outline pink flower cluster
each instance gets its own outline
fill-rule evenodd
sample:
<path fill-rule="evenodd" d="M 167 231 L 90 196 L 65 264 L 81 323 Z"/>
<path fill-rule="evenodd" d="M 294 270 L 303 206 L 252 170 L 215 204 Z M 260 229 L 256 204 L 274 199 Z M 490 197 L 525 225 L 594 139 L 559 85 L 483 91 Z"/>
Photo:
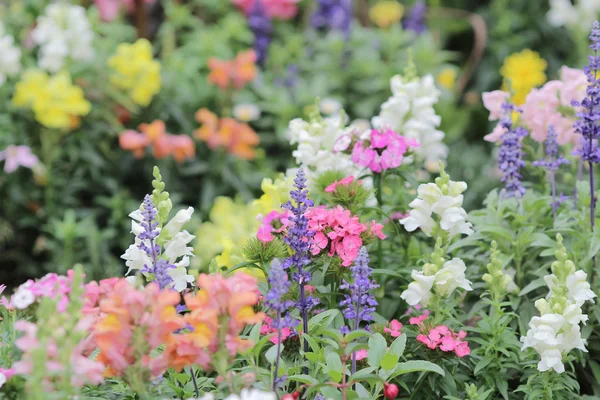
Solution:
<path fill-rule="evenodd" d="M 287 227 L 291 225 L 289 218 L 292 213 L 288 210 L 281 211 L 273 210 L 264 217 L 259 228 L 257 233 L 257 237 L 261 242 L 266 243 L 270 242 L 274 239 L 273 232 L 280 233 L 284 231 Z M 276 224 L 278 227 L 276 228 Z"/>
<path fill-rule="evenodd" d="M 292 19 L 296 15 L 298 10 L 297 5 L 298 0 L 262 0 L 262 4 L 266 12 L 269 17 L 284 20 Z M 247 15 L 254 5 L 255 0 L 232 0 L 233 4 Z"/>
<path fill-rule="evenodd" d="M 439 325 L 429 330 L 427 334 L 421 333 L 415 338 L 421 343 L 422 343 L 432 350 L 438 348 L 445 352 L 454 352 L 457 356 L 461 358 L 470 354 L 470 350 L 468 342 L 462 340 L 467 336 L 466 332 L 461 330 L 458 334 L 454 332 L 444 325 Z M 422 315 L 410 318 L 409 323 L 412 325 L 418 325 L 422 333 L 425 329 L 423 324 L 430 313 L 426 310 Z"/>
<path fill-rule="evenodd" d="M 352 161 L 358 165 L 363 167 L 367 167 L 378 174 L 384 170 L 396 168 L 402 164 L 404 155 L 410 148 L 419 147 L 419 143 L 413 139 L 409 139 L 400 135 L 396 132 L 390 129 L 371 129 L 369 144 L 367 146 L 366 142 L 360 141 L 355 144 L 352 151 Z"/>
<path fill-rule="evenodd" d="M 93 315 L 98 316 L 100 312 L 100 308 L 99 307 L 101 300 L 105 299 L 114 289 L 115 285 L 119 282 L 119 278 L 114 277 L 102 280 L 98 282 L 93 281 L 85 285 L 84 300 L 84 305 L 82 312 L 87 315 Z"/>
<path fill-rule="evenodd" d="M 569 143 L 577 144 L 578 137 L 573 127 L 574 121 L 573 117 L 563 114 L 560 109 L 564 107 L 570 108 L 573 100 L 580 101 L 584 98 L 587 78 L 583 71 L 562 66 L 560 74 L 561 79 L 550 81 L 538 89 L 534 89 L 527 95 L 525 103 L 520 107 L 522 111 L 521 118 L 522 122 L 530 131 L 530 136 L 540 144 L 546 140 L 549 127 L 553 126 L 557 133 L 557 142 L 561 145 Z M 511 97 L 507 92 L 497 90 L 490 92 L 483 93 L 482 97 L 484 105 L 490 112 L 489 120 L 499 120 L 502 116 L 501 105 Z M 500 140 L 505 132 L 498 123 L 493 132 L 484 137 L 486 141 L 495 142 Z"/>
<path fill-rule="evenodd" d="M 98 10 L 101 20 L 108 22 L 112 21 L 118 17 L 121 8 L 125 8 L 127 11 L 127 13 L 132 13 L 135 9 L 135 5 L 134 0 L 94 0 L 96 6 Z M 144 3 L 149 4 L 153 3 L 155 0 L 144 0 Z"/>
<path fill-rule="evenodd" d="M 39 299 L 45 297 L 49 297 L 54 299 L 58 299 L 57 308 L 58 313 L 66 310 L 69 300 L 68 295 L 71 290 L 71 284 L 74 271 L 69 270 L 67 276 L 61 276 L 54 273 L 50 273 L 36 281 L 30 279 L 20 286 L 11 298 L 10 306 L 15 307 L 20 309 L 24 309 Z"/>
<path fill-rule="evenodd" d="M 377 237 L 383 240 L 386 236 L 382 233 L 383 225 L 375 221 L 365 224 L 361 223 L 358 216 L 352 215 L 350 211 L 338 205 L 332 209 L 328 209 L 324 207 L 316 207 L 309 210 L 306 215 L 309 219 L 308 228 L 316 233 L 313 238 L 314 242 L 311 249 L 312 255 L 317 255 L 324 249 L 329 248 L 328 256 L 332 257 L 335 253 L 342 258 L 342 266 L 350 266 L 358 254 L 358 252 L 363 243 L 363 236 L 372 236 Z"/>
<path fill-rule="evenodd" d="M 402 334 L 401 330 L 403 326 L 402 323 L 395 319 L 391 321 L 390 321 L 387 326 L 384 327 L 384 331 L 385 333 L 389 333 L 392 337 L 398 337 Z"/>
<path fill-rule="evenodd" d="M 278 344 L 279 342 L 278 340 L 277 329 L 272 327 L 272 318 L 266 315 L 264 321 L 266 323 L 261 325 L 260 332 L 261 335 L 274 334 L 269 340 L 274 344 Z M 291 336 L 292 332 L 291 328 L 286 327 L 281 329 L 281 340 L 283 341 Z"/>
<path fill-rule="evenodd" d="M 67 365 L 60 361 L 61 354 L 59 353 L 64 349 L 59 349 L 53 337 L 47 337 L 45 341 L 46 364 L 46 368 L 49 373 L 43 385 L 49 392 L 53 392 L 53 383 L 50 378 L 52 375 L 69 374 L 71 384 L 75 387 L 81 388 L 86 384 L 91 384 L 96 385 L 102 383 L 105 368 L 104 364 L 100 362 L 92 360 L 84 355 L 85 351 L 85 340 L 73 348 Z M 12 372 L 17 375 L 31 375 L 34 366 L 33 355 L 33 351 L 40 348 L 41 343 L 38 337 L 38 333 L 39 329 L 37 325 L 28 321 L 20 320 L 15 323 L 15 330 L 25 333 L 24 335 L 15 341 L 16 347 L 23 352 L 22 358 L 13 364 Z M 83 318 L 74 329 L 78 331 L 88 331 L 91 320 Z M 60 335 L 62 332 L 55 332 Z"/>
<path fill-rule="evenodd" d="M 349 176 L 344 178 L 343 178 L 339 181 L 335 181 L 331 184 L 325 188 L 325 192 L 329 193 L 333 193 L 337 190 L 338 186 L 346 186 L 352 184 L 354 181 L 354 176 Z M 362 183 L 362 180 L 358 180 L 357 183 L 360 184 Z"/>

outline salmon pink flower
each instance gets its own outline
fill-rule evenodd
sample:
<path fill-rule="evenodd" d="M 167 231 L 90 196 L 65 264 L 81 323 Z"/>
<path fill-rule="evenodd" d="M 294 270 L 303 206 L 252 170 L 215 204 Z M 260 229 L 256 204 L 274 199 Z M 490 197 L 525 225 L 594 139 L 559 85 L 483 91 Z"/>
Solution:
<path fill-rule="evenodd" d="M 384 332 L 389 333 L 393 337 L 397 337 L 401 335 L 402 323 L 395 319 L 391 321 L 390 321 L 388 325 L 389 326 L 384 327 Z"/>
<path fill-rule="evenodd" d="M 298 8 L 297 6 L 298 0 L 261 0 L 266 12 L 269 17 L 284 20 L 292 19 L 297 14 Z M 246 14 L 248 14 L 257 0 L 232 0 L 233 4 Z"/>

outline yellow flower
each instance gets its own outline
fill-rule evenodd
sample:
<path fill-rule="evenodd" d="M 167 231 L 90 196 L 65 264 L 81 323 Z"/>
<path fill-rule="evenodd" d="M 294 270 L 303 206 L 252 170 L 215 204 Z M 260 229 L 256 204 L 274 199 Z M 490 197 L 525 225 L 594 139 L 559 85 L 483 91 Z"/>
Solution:
<path fill-rule="evenodd" d="M 91 109 L 91 104 L 85 99 L 83 91 L 80 87 L 72 84 L 70 75 L 65 71 L 51 77 L 45 72 L 38 70 L 29 70 L 23 73 L 21 80 L 17 83 L 12 101 L 13 105 L 18 107 L 29 108 L 33 110 L 36 120 L 48 128 L 65 129 L 71 129 L 77 127 L 79 122 L 79 116 L 87 115 Z"/>
<path fill-rule="evenodd" d="M 255 214 L 260 214 L 265 215 L 274 210 L 279 209 L 282 204 L 286 203 L 289 197 L 289 193 L 293 184 L 293 177 L 280 176 L 274 181 L 269 178 L 264 178 L 261 184 L 261 188 L 264 194 L 258 199 L 253 201 L 252 204 L 255 210 Z"/>
<path fill-rule="evenodd" d="M 147 106 L 155 95 L 160 91 L 161 84 L 160 69 L 160 63 L 153 59 L 151 43 L 145 39 L 139 39 L 133 44 L 122 43 L 117 48 L 116 54 L 111 57 L 108 61 L 108 65 L 112 71 L 110 78 L 111 83 L 119 89 L 127 91 L 128 95 L 133 102 L 142 106 Z"/>
<path fill-rule="evenodd" d="M 449 67 L 445 67 L 437 76 L 437 81 L 440 86 L 448 90 L 452 90 L 454 88 L 456 81 L 457 73 L 456 69 Z"/>
<path fill-rule="evenodd" d="M 372 22 L 376 24 L 379 28 L 385 29 L 394 24 L 399 22 L 402 18 L 404 11 L 404 7 L 399 3 L 395 1 L 388 0 L 384 1 L 380 1 L 371 8 L 369 12 L 369 16 Z"/>
<path fill-rule="evenodd" d="M 511 100 L 514 104 L 519 105 L 523 104 L 527 95 L 532 89 L 545 83 L 547 78 L 545 72 L 547 65 L 546 61 L 540 57 L 539 53 L 533 51 L 528 48 L 520 52 L 512 54 L 505 59 L 499 73 L 504 77 L 503 90 L 510 90 L 513 95 Z"/>

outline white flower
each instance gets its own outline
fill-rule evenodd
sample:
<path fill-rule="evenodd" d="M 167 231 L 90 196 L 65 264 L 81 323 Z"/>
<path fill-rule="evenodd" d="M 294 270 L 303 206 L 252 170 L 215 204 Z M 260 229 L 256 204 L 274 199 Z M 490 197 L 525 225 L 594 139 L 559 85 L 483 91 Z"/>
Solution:
<path fill-rule="evenodd" d="M 183 209 L 178 211 L 174 217 L 163 227 L 163 232 L 164 230 L 167 237 L 172 237 L 179 233 L 185 223 L 189 222 L 194 211 L 194 207 L 188 207 L 187 209 Z"/>
<path fill-rule="evenodd" d="M 196 237 L 190 234 L 186 231 L 183 231 L 178 233 L 169 241 L 164 245 L 164 254 L 171 263 L 174 263 L 180 257 L 193 255 L 193 247 L 186 246 Z"/>
<path fill-rule="evenodd" d="M 32 291 L 24 287 L 20 287 L 15 294 L 11 297 L 11 303 L 15 308 L 20 309 L 25 309 L 32 304 L 35 300 L 35 296 Z"/>
<path fill-rule="evenodd" d="M 84 8 L 80 6 L 70 5 L 64 1 L 48 5 L 45 10 L 45 14 L 38 17 L 36 26 L 32 33 L 33 42 L 41 46 L 39 64 L 41 68 L 55 73 L 62 68 L 67 58 L 80 61 L 90 61 L 94 55 L 92 44 L 93 33 Z"/>
<path fill-rule="evenodd" d="M 463 261 L 458 258 L 453 258 L 452 260 L 445 262 L 443 268 L 436 272 L 434 276 L 435 280 L 434 281 L 437 292 L 443 296 L 448 296 L 457 288 L 461 288 L 468 291 L 472 290 L 471 283 L 465 276 L 466 267 Z"/>
<path fill-rule="evenodd" d="M 1 372 L 0 373 L 0 388 L 7 382 L 7 378 L 5 374 Z"/>
<path fill-rule="evenodd" d="M 233 107 L 233 116 L 238 120 L 244 122 L 248 122 L 257 120 L 260 116 L 261 112 L 260 108 L 254 104 L 239 104 Z"/>
<path fill-rule="evenodd" d="M 173 287 L 176 291 L 180 292 L 187 288 L 188 283 L 192 283 L 194 280 L 194 276 L 187 274 L 186 266 L 181 266 L 174 268 L 169 269 L 167 272 L 169 276 L 173 279 Z M 189 266 L 189 258 L 186 257 L 187 263 Z"/>
<path fill-rule="evenodd" d="M 572 4 L 571 0 L 550 0 L 550 8 L 546 16 L 549 24 L 555 27 L 566 26 L 573 28 L 578 28 L 582 26 L 590 26 L 595 20 L 600 10 L 600 1 L 596 0 L 577 0 L 576 5 Z"/>
<path fill-rule="evenodd" d="M 566 284 L 568 289 L 568 293 L 569 299 L 574 301 L 581 306 L 585 301 L 589 301 L 594 302 L 593 300 L 596 296 L 594 292 L 591 289 L 590 285 L 587 281 L 587 274 L 582 270 L 578 270 L 573 274 L 569 275 L 566 280 Z"/>
<path fill-rule="evenodd" d="M 4 26 L 0 20 L 0 87 L 3 85 L 7 78 L 17 75 L 21 69 L 20 59 L 21 55 L 20 49 L 14 45 L 14 38 L 10 35 L 4 35 Z"/>
<path fill-rule="evenodd" d="M 426 306 L 429 301 L 431 294 L 431 290 L 434 284 L 435 276 L 426 276 L 422 271 L 412 270 L 411 277 L 415 280 L 409 284 L 407 289 L 399 296 L 410 305 L 413 306 L 420 303 L 421 305 Z"/>
<path fill-rule="evenodd" d="M 560 330 L 564 324 L 565 320 L 562 315 L 553 313 L 554 314 L 546 314 L 542 316 L 534 316 L 529 323 L 529 329 L 526 336 L 521 338 L 521 342 L 523 342 L 522 350 L 531 347 L 540 353 L 547 348 L 554 347 L 558 348 L 561 344 L 560 338 L 557 337 Z"/>
<path fill-rule="evenodd" d="M 405 228 L 409 232 L 415 231 L 419 227 L 427 236 L 431 236 L 432 231 L 435 226 L 435 221 L 431 218 L 432 212 L 431 208 L 427 202 L 421 199 L 417 198 L 408 205 L 412 208 L 407 217 L 402 219 L 399 221 Z"/>
<path fill-rule="evenodd" d="M 334 99 L 330 98 L 326 98 L 322 100 L 321 100 L 319 104 L 319 109 L 323 114 L 328 115 L 332 115 L 341 111 L 342 109 L 342 104 L 338 101 Z"/>
<path fill-rule="evenodd" d="M 543 372 L 548 370 L 553 369 L 558 373 L 561 373 L 565 371 L 564 365 L 562 362 L 562 354 L 559 349 L 553 348 L 549 348 L 540 352 L 541 359 L 538 364 L 538 370 Z"/>
<path fill-rule="evenodd" d="M 142 270 L 146 266 L 152 266 L 152 260 L 145 251 L 141 250 L 138 245 L 139 241 L 140 240 L 136 240 L 138 243 L 130 245 L 123 255 L 120 257 L 125 260 L 126 260 L 125 264 L 128 268 L 127 275 L 133 270 Z"/>
<path fill-rule="evenodd" d="M 433 164 L 447 157 L 448 149 L 443 143 L 444 133 L 436 129 L 441 124 L 441 119 L 435 112 L 433 107 L 437 102 L 441 93 L 435 86 L 433 77 L 429 75 L 419 79 L 407 80 L 398 75 L 392 78 L 390 84 L 393 95 L 381 107 L 380 114 L 372 119 L 372 123 L 375 128 L 388 127 L 411 139 L 416 139 L 421 145 L 413 151 L 426 163 Z"/>

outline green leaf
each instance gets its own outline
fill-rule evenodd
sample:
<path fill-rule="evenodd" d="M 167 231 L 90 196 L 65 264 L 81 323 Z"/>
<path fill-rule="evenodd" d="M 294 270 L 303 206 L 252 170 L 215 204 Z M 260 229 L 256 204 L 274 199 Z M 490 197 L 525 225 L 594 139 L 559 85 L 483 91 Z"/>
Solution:
<path fill-rule="evenodd" d="M 368 364 L 373 367 L 377 368 L 381 365 L 381 361 L 386 351 L 387 343 L 384 337 L 381 334 L 377 333 L 370 338 L 368 342 L 369 346 L 368 355 Z"/>
<path fill-rule="evenodd" d="M 384 370 L 390 371 L 395 368 L 398 364 L 399 357 L 397 354 L 393 353 L 385 353 L 381 361 L 381 366 Z"/>
<path fill-rule="evenodd" d="M 338 309 L 331 309 L 326 311 L 325 311 L 316 315 L 310 319 L 308 323 L 309 331 L 310 332 L 314 331 L 316 328 L 320 327 L 322 322 L 326 320 L 322 325 L 328 327 L 335 317 L 341 313 Z"/>
<path fill-rule="evenodd" d="M 270 364 L 274 364 L 277 356 L 277 345 L 273 345 L 265 354 L 265 356 L 267 360 Z M 281 352 L 283 352 L 284 348 L 283 344 L 282 346 L 281 344 Z"/>
<path fill-rule="evenodd" d="M 362 337 L 368 337 L 372 334 L 371 333 L 364 330 L 355 330 L 345 336 L 345 338 L 348 343 Z"/>
<path fill-rule="evenodd" d="M 402 356 L 405 348 L 406 342 L 406 334 L 402 334 L 394 340 L 390 347 L 390 351 L 398 356 Z"/>
<path fill-rule="evenodd" d="M 479 371 L 489 365 L 493 360 L 491 357 L 487 357 L 489 358 L 484 358 L 480 361 L 477 364 L 474 370 L 474 374 L 477 375 Z"/>
<path fill-rule="evenodd" d="M 409 361 L 398 364 L 396 368 L 391 375 L 390 380 L 394 377 L 408 373 L 421 371 L 428 372 L 434 372 L 440 375 L 444 376 L 445 374 L 443 370 L 437 365 L 428 361 L 418 360 L 413 361 Z"/>
<path fill-rule="evenodd" d="M 538 288 L 546 285 L 546 283 L 543 278 L 539 278 L 526 285 L 520 292 L 520 296 L 523 296 L 534 290 Z"/>
<path fill-rule="evenodd" d="M 310 384 L 313 385 L 318 383 L 318 381 L 314 378 L 308 375 L 302 374 L 298 374 L 300 375 L 293 375 L 288 377 L 289 381 L 294 381 L 306 384 Z"/>

